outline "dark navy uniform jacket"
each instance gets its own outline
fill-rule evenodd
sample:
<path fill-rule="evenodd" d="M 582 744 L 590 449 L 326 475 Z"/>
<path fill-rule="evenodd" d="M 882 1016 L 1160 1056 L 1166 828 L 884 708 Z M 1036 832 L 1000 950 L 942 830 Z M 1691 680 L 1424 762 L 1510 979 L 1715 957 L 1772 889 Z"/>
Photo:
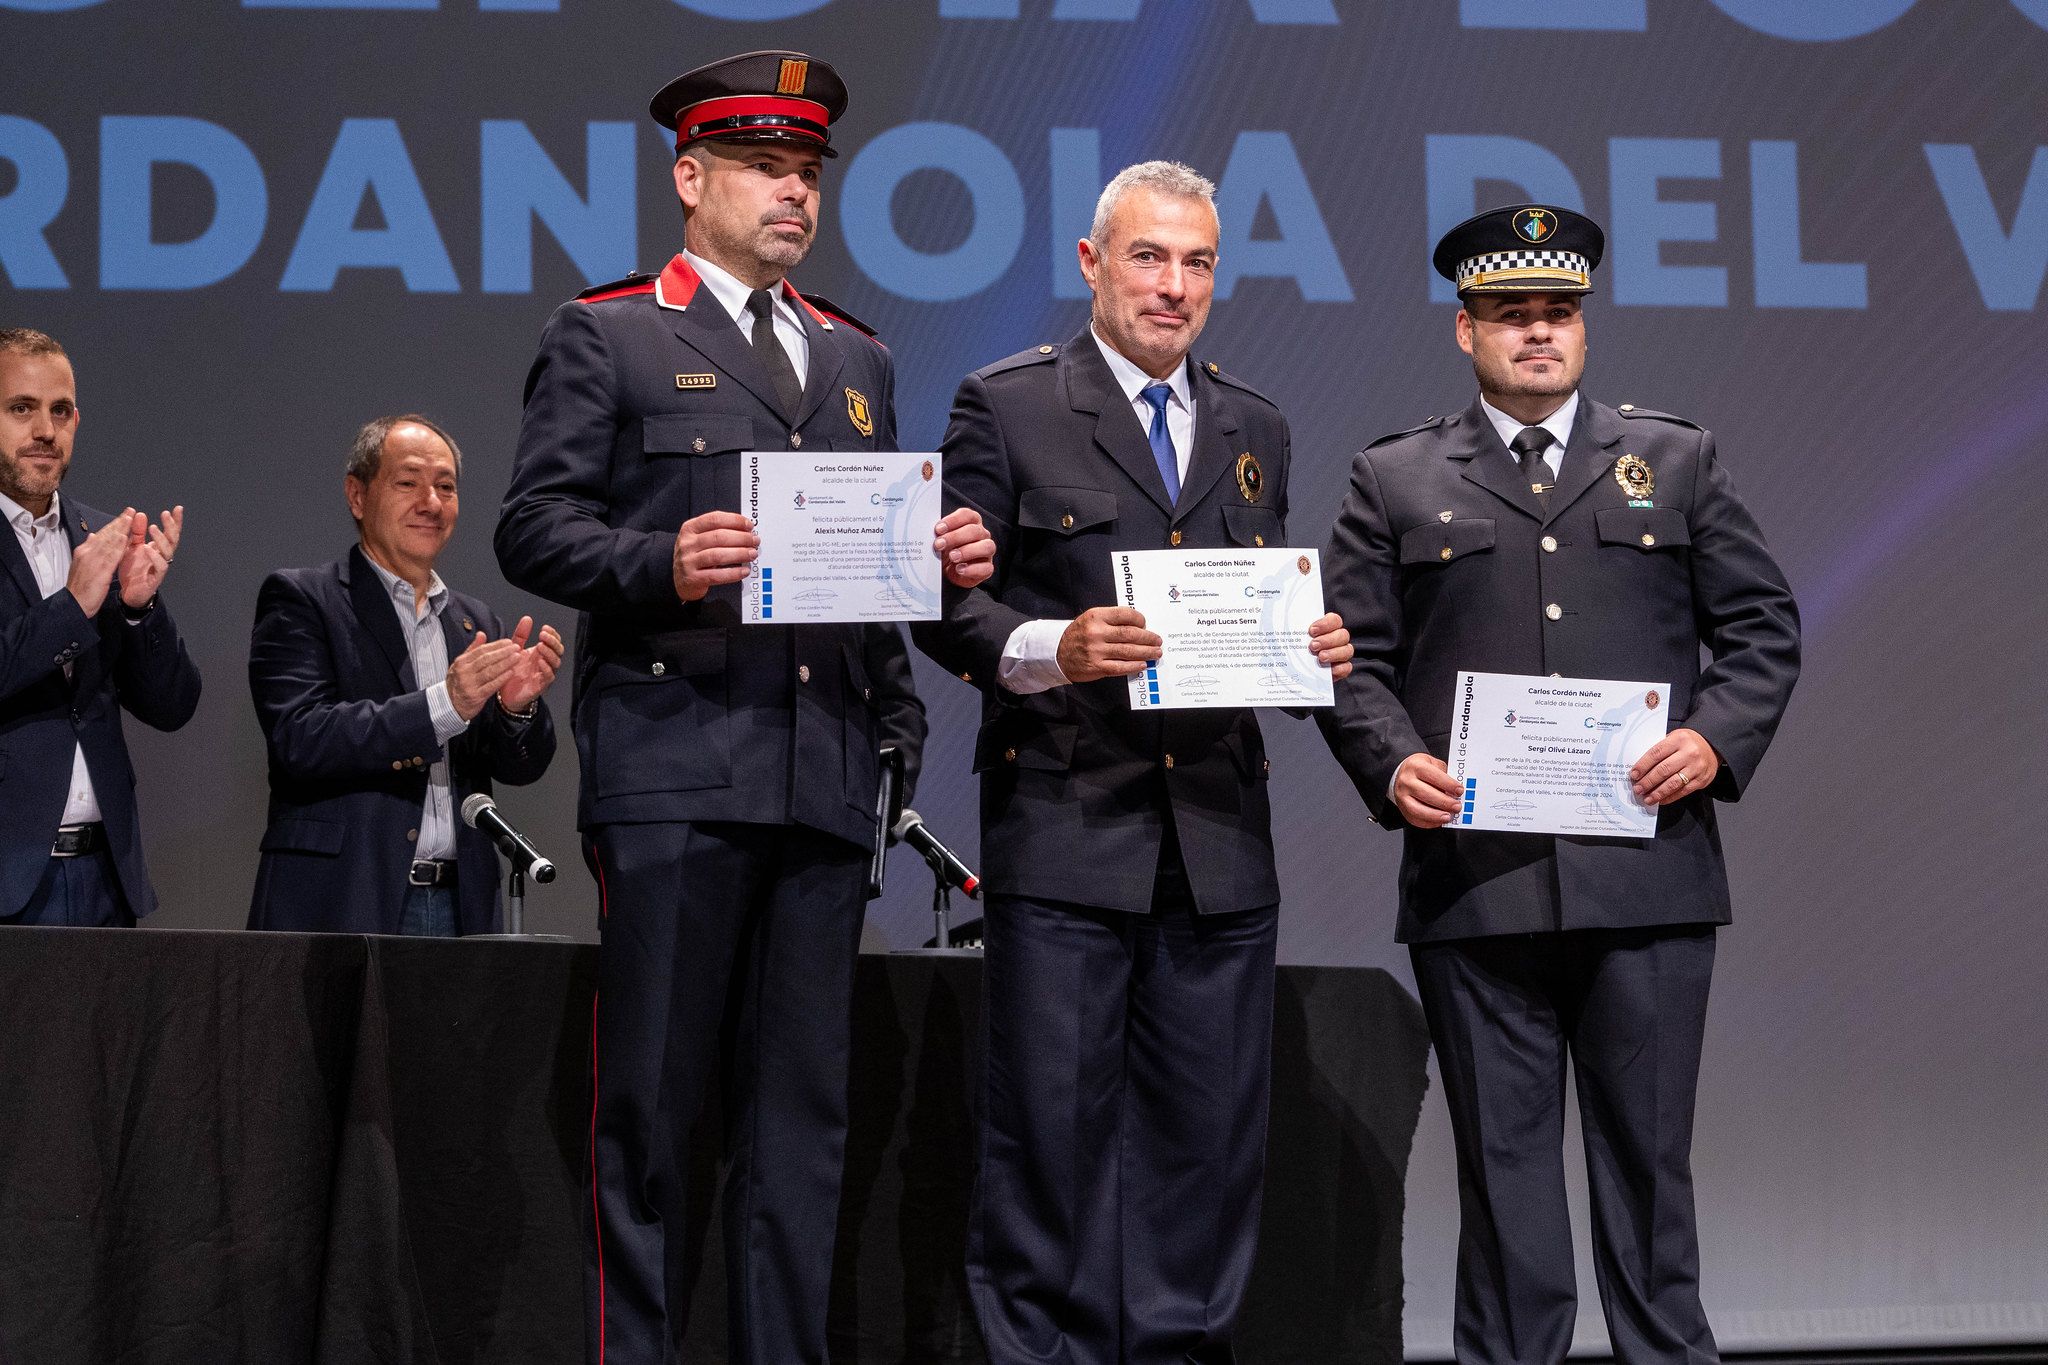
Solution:
<path fill-rule="evenodd" d="M 1380 824 L 1406 827 L 1386 792 L 1399 762 L 1421 749 L 1446 757 L 1457 674 L 1463 670 L 1671 683 L 1670 724 L 1701 733 L 1723 762 L 1714 784 L 1661 809 L 1656 838 L 1639 839 L 1406 829 L 1398 938 L 1403 942 L 1566 929 L 1728 922 L 1731 910 L 1713 803 L 1738 800 L 1775 732 L 1797 676 L 1800 650 L 1796 604 L 1784 577 L 1718 460 L 1712 435 L 1683 419 L 1635 408 L 1611 408 L 1582 398 L 1546 514 L 1480 406 L 1372 444 L 1354 458 L 1351 485 L 1323 562 L 1327 597 L 1349 627 L 1358 653 L 1354 674 L 1336 687 L 1338 707 L 1318 718 L 1332 747 Z M 1627 454 L 1646 463 L 1654 481 L 1648 507 L 1635 506 L 1614 473 Z"/>
<path fill-rule="evenodd" d="M 925 726 L 901 632 L 892 625 L 739 625 L 737 585 L 720 586 L 694 604 L 678 601 L 673 582 L 672 549 L 680 523 L 707 511 L 740 511 L 740 454 L 750 451 L 894 451 L 893 366 L 887 351 L 860 327 L 787 290 L 802 312 L 808 347 L 806 386 L 798 413 L 785 414 L 747 338 L 679 255 L 660 273 L 589 291 L 552 314 L 527 381 L 524 421 L 494 545 L 510 582 L 579 611 L 573 702 L 582 779 L 578 821 L 585 830 L 612 822 L 717 821 L 804 825 L 863 845 L 873 841 L 879 746 L 901 749 L 914 775 Z"/>
<path fill-rule="evenodd" d="M 1014 628 L 1034 618 L 1072 618 L 1088 608 L 1114 606 L 1113 551 L 1284 546 L 1289 445 L 1286 420 L 1270 401 L 1210 364 L 1191 366 L 1195 441 L 1178 503 L 1171 506 L 1143 427 L 1087 329 L 1063 346 L 1027 351 L 968 375 L 957 392 L 943 449 L 947 505 L 976 508 L 997 543 L 994 577 L 974 591 L 948 590 L 945 620 L 912 626 L 918 645 L 942 665 L 981 688 L 985 701 L 974 766 L 983 775 L 982 846 L 985 880 L 994 892 L 1137 912 L 1149 910 L 1168 802 L 1196 906 L 1205 914 L 1273 906 L 1279 899 L 1270 832 L 1266 761 L 1258 720 L 1250 709 L 1132 710 L 1126 679 L 1111 678 L 1019 696 L 1000 687 L 997 662 Z"/>
<path fill-rule="evenodd" d="M 249 918 L 251 929 L 397 934 L 428 787 L 428 768 L 442 757 L 429 707 L 384 582 L 357 547 L 337 563 L 273 572 L 260 588 L 249 667 L 252 692 L 269 759 L 270 803 Z M 490 793 L 494 782 L 523 786 L 541 777 L 555 752 L 555 734 L 545 698 L 530 721 L 509 718 L 494 697 L 447 746 L 456 831 L 458 933 L 485 933 L 495 929 L 501 868 L 490 837 L 459 822 L 460 805 L 474 792 Z M 494 640 L 507 634 L 501 619 L 482 601 L 450 589 L 440 619 L 449 660 L 459 657 L 479 629 Z"/>
<path fill-rule="evenodd" d="M 82 747 L 123 894 L 138 920 L 157 906 L 144 862 L 133 771 L 122 731 L 122 708 L 156 730 L 175 731 L 196 712 L 202 681 L 161 598 L 140 622 L 129 623 L 115 581 L 99 611 L 88 619 L 68 590 L 44 598 L 13 529 L 0 526 L 0 808 L 0 915 L 19 913 L 44 877 L 70 785 L 75 749 Z M 73 548 L 112 518 L 62 498 L 63 528 Z"/>

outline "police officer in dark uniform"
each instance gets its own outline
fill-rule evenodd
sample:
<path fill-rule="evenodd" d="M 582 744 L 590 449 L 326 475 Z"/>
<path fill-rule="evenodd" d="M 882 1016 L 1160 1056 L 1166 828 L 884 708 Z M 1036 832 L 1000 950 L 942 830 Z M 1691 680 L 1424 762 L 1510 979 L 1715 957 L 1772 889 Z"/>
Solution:
<path fill-rule="evenodd" d="M 845 1129 L 852 978 L 875 818 L 879 747 L 894 746 L 914 765 L 926 727 L 899 629 L 884 625 L 739 626 L 737 593 L 759 544 L 738 501 L 742 451 L 895 450 L 892 359 L 867 328 L 786 280 L 817 231 L 820 171 L 847 92 L 831 66 L 796 52 L 760 52 L 718 61 L 678 77 L 653 98 L 649 111 L 677 140 L 673 179 L 686 216 L 685 249 L 660 271 L 589 290 L 551 316 L 526 384 L 525 415 L 495 547 L 509 581 L 580 611 L 572 708 L 582 776 L 578 817 L 601 894 L 600 991 L 594 1023 L 588 1314 L 590 1359 L 609 1365 L 661 1364 L 683 1336 L 688 1299 L 676 1231 L 684 1219 L 681 1155 L 710 1084 L 723 1076 L 729 1137 L 725 1225 L 731 1360 L 778 1365 L 825 1360 L 825 1320 Z M 956 587 L 985 578 L 993 545 L 971 513 L 940 522 L 933 543 Z"/>
<path fill-rule="evenodd" d="M 1094 295 L 1091 326 L 1062 345 L 1044 345 L 972 373 L 960 384 L 944 444 L 947 499 L 981 511 L 998 541 L 997 572 L 983 590 L 951 593 L 944 621 L 912 626 L 920 648 L 984 693 L 975 767 L 982 777 L 987 1043 L 979 1171 L 970 1223 L 968 1281 L 992 1364 L 1159 1365 L 1228 1361 L 1255 1245 L 1264 1165 L 1278 899 L 1261 728 L 1250 709 L 1132 710 L 1128 683 L 1162 648 L 1138 611 L 1115 605 L 1114 550 L 1285 546 L 1289 436 L 1281 411 L 1239 379 L 1188 356 L 1209 312 L 1218 245 L 1211 184 L 1183 165 L 1151 161 L 1124 170 L 1106 187 L 1078 261 Z M 1352 653 L 1340 621 L 1326 614 L 1302 643 L 1342 677 Z"/>
<path fill-rule="evenodd" d="M 1626 404 L 1612 409 L 1578 393 L 1586 346 L 1582 304 L 1605 241 L 1597 224 L 1563 208 L 1523 204 L 1476 215 L 1441 239 L 1433 264 L 1459 287 L 1456 340 L 1473 361 L 1481 393 L 1469 409 L 1379 441 L 1360 452 L 1324 564 L 1330 599 L 1352 629 L 1359 661 L 1323 728 L 1378 823 L 1404 831 L 1398 939 L 1409 944 L 1458 1144 L 1462 1218 L 1455 1321 L 1455 1351 L 1462 1362 L 1556 1362 L 1566 1355 L 1577 1307 L 1561 1151 L 1566 1063 L 1573 1065 L 1589 1169 L 1596 1270 L 1615 1353 L 1624 1362 L 1715 1360 L 1717 1350 L 1700 1301 L 1690 1154 L 1694 1099 L 1717 926 L 1731 917 L 1714 807 L 1742 795 L 1775 732 L 1799 670 L 1798 613 L 1790 590 L 1705 430 L 1683 419 Z M 1462 796 L 1445 763 L 1456 675 L 1461 671 L 1670 682 L 1672 729 L 1631 770 L 1636 797 L 1659 810 L 1654 839 L 1451 831 Z"/>

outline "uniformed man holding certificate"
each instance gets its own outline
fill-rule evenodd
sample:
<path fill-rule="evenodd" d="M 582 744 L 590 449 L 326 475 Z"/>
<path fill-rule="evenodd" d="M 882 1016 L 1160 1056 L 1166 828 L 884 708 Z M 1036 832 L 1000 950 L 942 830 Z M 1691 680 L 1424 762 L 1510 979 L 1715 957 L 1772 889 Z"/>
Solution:
<path fill-rule="evenodd" d="M 1612 409 L 1578 393 L 1587 347 L 1582 303 L 1603 248 L 1600 228 L 1564 208 L 1525 204 L 1481 214 L 1449 232 L 1435 249 L 1435 268 L 1458 284 L 1457 343 L 1472 359 L 1481 392 L 1467 410 L 1375 442 L 1355 457 L 1350 490 L 1323 561 L 1328 601 L 1353 631 L 1358 667 L 1320 721 L 1378 823 L 1405 831 L 1398 938 L 1409 943 L 1458 1142 L 1462 1219 L 1454 1341 L 1460 1362 L 1558 1362 L 1570 1343 L 1577 1302 L 1561 1152 L 1565 1065 L 1575 1067 L 1592 1194 L 1595 1259 L 1616 1356 L 1630 1362 L 1714 1360 L 1716 1348 L 1700 1302 L 1689 1151 L 1715 930 L 1731 916 L 1714 806 L 1741 797 L 1776 729 L 1799 669 L 1798 617 L 1792 595 L 1707 432 L 1689 421 L 1627 404 Z M 1631 767 L 1634 798 L 1657 808 L 1654 837 L 1597 837 L 1449 829 L 1462 813 L 1462 787 L 1445 768 L 1457 678 L 1463 672 L 1669 682 L 1670 730 Z"/>

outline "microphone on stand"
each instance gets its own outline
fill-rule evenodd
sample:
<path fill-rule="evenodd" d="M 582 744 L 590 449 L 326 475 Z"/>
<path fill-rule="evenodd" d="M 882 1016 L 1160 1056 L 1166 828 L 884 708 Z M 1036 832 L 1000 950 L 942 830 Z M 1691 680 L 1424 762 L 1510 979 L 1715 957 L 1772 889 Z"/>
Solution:
<path fill-rule="evenodd" d="M 462 803 L 461 816 L 463 823 L 488 835 L 518 871 L 526 871 L 538 885 L 552 882 L 556 874 L 555 865 L 543 855 L 504 818 L 493 798 L 485 793 L 474 793 Z"/>
<path fill-rule="evenodd" d="M 979 879 L 966 864 L 929 830 L 915 809 L 905 808 L 890 831 L 893 838 L 907 845 L 926 859 L 944 885 L 956 888 L 971 899 L 979 899 Z"/>

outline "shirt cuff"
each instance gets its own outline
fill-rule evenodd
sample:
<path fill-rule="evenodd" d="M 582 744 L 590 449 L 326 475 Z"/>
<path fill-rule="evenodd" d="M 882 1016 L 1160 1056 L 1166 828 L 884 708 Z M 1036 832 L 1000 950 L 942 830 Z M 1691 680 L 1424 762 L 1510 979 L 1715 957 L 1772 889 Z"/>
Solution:
<path fill-rule="evenodd" d="M 1042 619 L 1024 622 L 1013 631 L 1006 643 L 998 666 L 998 681 L 1004 689 L 1019 695 L 1038 693 L 1070 683 L 1057 661 L 1058 647 L 1070 620 Z"/>
<path fill-rule="evenodd" d="M 445 745 L 451 738 L 464 732 L 470 723 L 461 717 L 454 707 L 445 680 L 425 689 L 432 722 L 437 742 Z"/>

